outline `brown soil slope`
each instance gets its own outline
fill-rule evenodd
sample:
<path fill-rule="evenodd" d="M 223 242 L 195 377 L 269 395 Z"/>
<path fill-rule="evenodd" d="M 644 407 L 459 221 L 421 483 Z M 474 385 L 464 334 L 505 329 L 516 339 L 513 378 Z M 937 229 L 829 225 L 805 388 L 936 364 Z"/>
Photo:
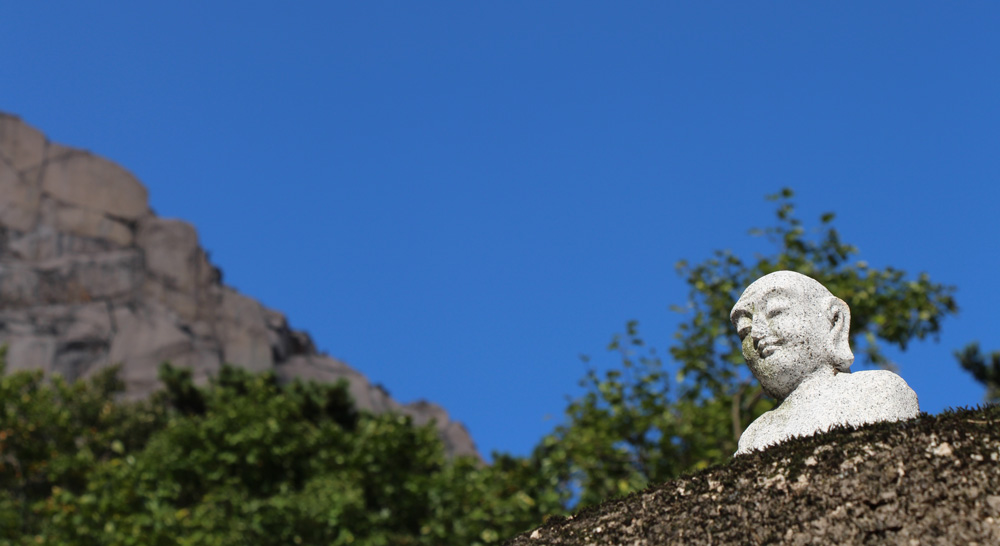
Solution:
<path fill-rule="evenodd" d="M 507 541 L 508 546 L 574 545 L 735 544 L 1000 544 L 1000 405 L 980 409 L 951 411 L 935 416 L 922 415 L 910 421 L 872 425 L 856 429 L 842 429 L 814 437 L 797 439 L 685 478 L 678 479 L 585 510 L 570 518 L 555 518 L 542 527 Z"/>

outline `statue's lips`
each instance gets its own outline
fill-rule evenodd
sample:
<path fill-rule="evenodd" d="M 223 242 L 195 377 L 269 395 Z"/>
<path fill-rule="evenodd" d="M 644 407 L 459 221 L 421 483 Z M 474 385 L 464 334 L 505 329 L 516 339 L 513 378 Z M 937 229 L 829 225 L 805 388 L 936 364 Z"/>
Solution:
<path fill-rule="evenodd" d="M 758 341 L 756 348 L 758 355 L 762 358 L 766 358 L 773 354 L 781 344 L 780 340 L 773 337 L 766 337 Z"/>

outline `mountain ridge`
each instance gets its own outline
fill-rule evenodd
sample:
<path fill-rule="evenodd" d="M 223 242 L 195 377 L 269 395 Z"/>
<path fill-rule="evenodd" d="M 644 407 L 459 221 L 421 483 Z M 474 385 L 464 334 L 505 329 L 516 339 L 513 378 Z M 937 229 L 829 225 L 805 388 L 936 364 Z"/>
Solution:
<path fill-rule="evenodd" d="M 119 362 L 128 397 L 143 397 L 158 388 L 157 369 L 163 360 L 192 370 L 195 381 L 205 381 L 226 362 L 253 371 L 273 371 L 283 382 L 296 378 L 328 382 L 346 378 L 358 409 L 376 412 L 397 412 L 411 416 L 417 425 L 434 421 L 449 455 L 479 455 L 466 428 L 438 405 L 424 400 L 403 404 L 391 398 L 385 390 L 342 361 L 319 352 L 308 333 L 291 328 L 285 315 L 223 284 L 221 272 L 200 245 L 195 227 L 181 220 L 157 217 L 148 204 L 148 190 L 126 169 L 91 152 L 55 143 L 13 114 L 0 112 L 0 344 L 8 345 L 8 369 L 39 368 L 75 379 Z"/>

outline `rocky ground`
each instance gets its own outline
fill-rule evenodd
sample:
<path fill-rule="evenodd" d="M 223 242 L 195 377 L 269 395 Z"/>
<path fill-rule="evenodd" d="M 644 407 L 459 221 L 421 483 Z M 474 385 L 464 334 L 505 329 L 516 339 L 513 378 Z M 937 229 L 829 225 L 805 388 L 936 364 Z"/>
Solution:
<path fill-rule="evenodd" d="M 12 115 L 0 113 L 0 345 L 8 345 L 7 362 L 10 369 L 39 368 L 75 379 L 112 364 L 120 364 L 129 396 L 142 397 L 157 388 L 157 366 L 164 361 L 191 368 L 197 381 L 205 381 L 225 362 L 255 371 L 274 371 L 279 377 L 333 381 L 346 378 L 358 407 L 375 412 L 394 411 L 409 414 L 420 424 L 435 420 L 450 454 L 476 454 L 474 444 L 464 426 L 451 420 L 444 409 L 427 401 L 402 405 L 347 364 L 318 352 L 307 333 L 291 329 L 284 315 L 222 284 L 221 275 L 200 246 L 195 228 L 184 221 L 157 217 L 148 206 L 146 189 L 132 174 L 116 164 L 91 153 L 50 142 L 42 133 Z"/>
<path fill-rule="evenodd" d="M 541 527 L 509 540 L 507 546 L 598 545 L 824 544 L 976 545 L 1000 544 L 1000 406 L 972 410 L 962 410 L 895 423 L 881 423 L 854 430 L 842 429 L 810 438 L 799 438 L 691 476 L 659 485 L 629 496 L 609 501 L 568 518 L 554 518 Z"/>

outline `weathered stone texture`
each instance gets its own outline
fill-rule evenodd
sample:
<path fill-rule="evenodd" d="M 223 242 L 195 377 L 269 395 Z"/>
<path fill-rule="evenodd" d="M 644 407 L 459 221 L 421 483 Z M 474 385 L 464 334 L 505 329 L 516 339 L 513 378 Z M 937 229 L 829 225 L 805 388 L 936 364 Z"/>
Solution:
<path fill-rule="evenodd" d="M 976 410 L 961 410 L 907 421 L 870 424 L 860 429 L 841 428 L 825 434 L 795 438 L 688 477 L 676 479 L 584 510 L 570 518 L 554 518 L 539 528 L 506 541 L 507 546 L 608 545 L 650 546 L 672 544 L 697 545 L 849 545 L 860 544 L 913 545 L 1000 544 L 1000 405 Z"/>
<path fill-rule="evenodd" d="M 242 295 L 229 288 L 223 288 L 221 304 L 217 311 L 217 331 L 221 342 L 224 357 L 226 362 L 239 362 L 252 371 L 261 371 L 273 369 L 275 363 L 269 339 L 265 308 L 257 301 Z"/>
<path fill-rule="evenodd" d="M 475 446 L 463 424 L 451 420 L 446 410 L 439 405 L 423 400 L 405 405 L 401 411 L 411 416 L 416 424 L 424 425 L 433 421 L 441 432 L 441 436 L 444 441 L 446 450 L 459 453 L 471 453 L 476 451 Z"/>
<path fill-rule="evenodd" d="M 52 371 L 52 364 L 56 357 L 57 339 L 53 336 L 36 335 L 28 334 L 12 337 L 9 341 L 7 357 L 8 369 L 13 370 L 40 368 L 46 371 Z"/>
<path fill-rule="evenodd" d="M 0 195 L 4 196 L 3 201 L 0 205 L 0 224 L 24 231 L 30 230 L 34 225 L 37 218 L 41 193 L 39 188 L 24 181 L 18 172 L 8 162 L 0 161 Z"/>
<path fill-rule="evenodd" d="M 159 281 L 176 290 L 183 292 L 193 292 L 211 283 L 212 269 L 198 243 L 197 233 L 192 225 L 182 221 L 151 217 L 140 223 L 137 236 L 137 245 L 144 250 L 147 270 Z"/>
<path fill-rule="evenodd" d="M 118 246 L 130 246 L 133 239 L 132 230 L 124 223 L 99 212 L 85 209 L 62 205 L 54 201 L 48 200 L 43 214 L 47 213 L 51 215 L 51 224 L 58 232 L 71 234 L 90 239 L 106 240 Z"/>
<path fill-rule="evenodd" d="M 131 390 L 143 393 L 154 390 L 157 384 L 157 367 L 161 362 L 172 361 L 189 353 L 192 347 L 192 340 L 169 313 L 156 304 L 115 308 L 112 315 L 115 326 L 115 333 L 110 348 L 109 363 L 122 363 L 122 377 Z"/>
<path fill-rule="evenodd" d="M 7 163 L 16 171 L 23 171 L 42 163 L 45 154 L 46 144 L 46 138 L 41 132 L 25 124 L 18 117 L 0 112 L 0 163 Z"/>
<path fill-rule="evenodd" d="M 471 439 L 462 425 L 451 420 L 443 409 L 427 402 L 403 406 L 347 364 L 318 353 L 308 333 L 291 330 L 284 315 L 220 283 L 221 276 L 199 244 L 196 229 L 186 222 L 155 217 L 148 208 L 146 188 L 126 170 L 91 153 L 48 142 L 43 135 L 14 116 L 0 113 L 0 344 L 8 344 L 8 369 L 38 368 L 76 379 L 113 364 L 121 364 L 128 397 L 144 397 L 158 387 L 158 365 L 165 361 L 192 369 L 195 380 L 203 383 L 227 362 L 254 371 L 273 371 L 283 380 L 301 379 L 324 381 L 346 380 L 359 408 L 377 412 L 392 411 L 410 415 L 418 424 L 435 421 L 451 454 L 477 454 Z"/>
<path fill-rule="evenodd" d="M 348 381 L 350 392 L 358 408 L 370 411 L 381 412 L 392 410 L 398 411 L 401 407 L 398 403 L 386 395 L 384 391 L 372 385 L 362 374 L 340 361 L 325 355 L 311 354 L 295 355 L 277 367 L 278 377 L 284 380 L 290 380 L 297 377 L 303 379 L 331 383 L 343 379 Z"/>
<path fill-rule="evenodd" d="M 147 191 L 132 175 L 112 162 L 82 151 L 62 155 L 58 158 L 46 158 L 46 162 L 36 168 L 41 179 L 43 191 L 62 203 L 128 220 L 136 220 L 149 213 L 147 203 Z M 32 171 L 26 176 L 31 177 Z"/>

